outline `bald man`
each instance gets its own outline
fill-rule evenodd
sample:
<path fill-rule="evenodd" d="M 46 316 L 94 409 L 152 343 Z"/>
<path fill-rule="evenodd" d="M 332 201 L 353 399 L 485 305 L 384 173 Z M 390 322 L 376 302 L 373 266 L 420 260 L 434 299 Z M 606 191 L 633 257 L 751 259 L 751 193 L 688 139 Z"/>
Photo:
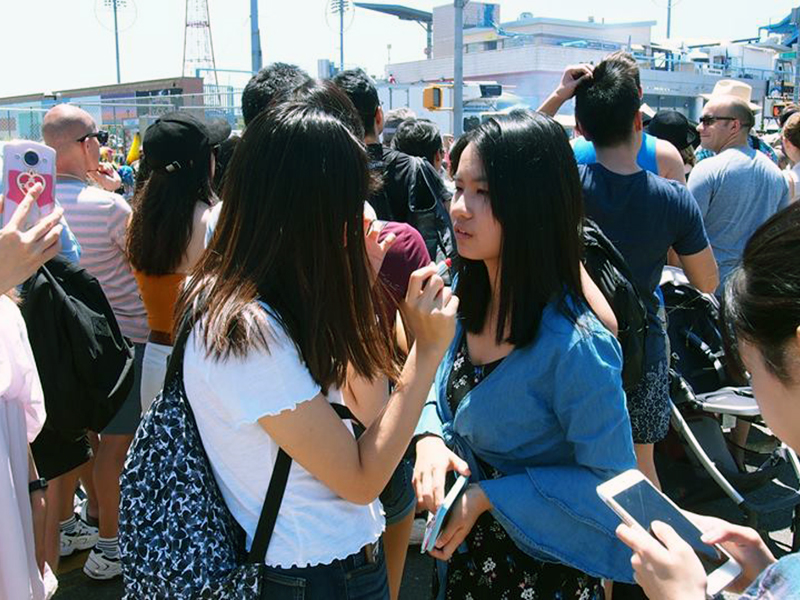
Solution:
<path fill-rule="evenodd" d="M 688 186 L 699 205 L 719 269 L 720 284 L 716 292 L 720 293 L 726 279 L 740 260 L 745 244 L 755 230 L 773 214 L 788 204 L 789 188 L 778 167 L 762 154 L 748 145 L 748 136 L 755 123 L 755 116 L 747 103 L 735 96 L 719 96 L 711 99 L 704 108 L 698 129 L 702 146 L 717 154 L 699 163 L 689 175 Z"/>
<path fill-rule="evenodd" d="M 121 574 L 117 541 L 119 497 L 119 478 L 128 448 L 140 419 L 140 390 L 141 362 L 148 333 L 146 313 L 125 254 L 127 226 L 132 209 L 122 197 L 106 190 L 116 188 L 118 182 L 100 166 L 100 145 L 107 141 L 107 133 L 99 131 L 90 114 L 75 106 L 61 103 L 47 112 L 42 125 L 43 141 L 57 151 L 56 197 L 63 207 L 66 219 L 82 248 L 80 265 L 97 278 L 114 312 L 122 332 L 135 346 L 135 382 L 127 399 L 117 414 L 102 433 L 92 469 L 99 514 L 93 515 L 88 509 L 81 520 L 72 513 L 72 496 L 79 469 L 92 456 L 86 436 L 77 441 L 63 440 L 56 436 L 35 442 L 33 447 L 37 465 L 42 464 L 49 477 L 57 477 L 48 496 L 53 505 L 48 511 L 49 539 L 60 537 L 59 555 L 64 556 L 92 547 L 83 571 L 94 579 L 109 579 Z M 99 533 L 88 524 L 94 516 L 99 520 Z"/>

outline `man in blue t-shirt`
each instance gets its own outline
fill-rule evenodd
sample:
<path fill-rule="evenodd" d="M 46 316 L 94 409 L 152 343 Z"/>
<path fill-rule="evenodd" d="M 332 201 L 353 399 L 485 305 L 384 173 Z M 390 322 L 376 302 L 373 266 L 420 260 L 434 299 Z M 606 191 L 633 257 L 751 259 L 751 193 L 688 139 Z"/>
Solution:
<path fill-rule="evenodd" d="M 591 78 L 584 79 L 576 88 L 576 120 L 587 139 L 594 143 L 598 163 L 579 166 L 583 189 L 586 215 L 597 223 L 625 258 L 648 308 L 649 327 L 645 349 L 645 372 L 638 386 L 628 395 L 628 405 L 639 467 L 654 483 L 658 483 L 653 460 L 653 444 L 665 437 L 669 426 L 668 362 L 665 325 L 655 293 L 670 247 L 678 253 L 689 281 L 703 292 L 713 292 L 718 282 L 717 268 L 697 204 L 686 187 L 643 170 L 636 161 L 643 135 L 639 90 L 636 77 L 638 70 L 629 55 L 614 53 L 594 68 Z"/>

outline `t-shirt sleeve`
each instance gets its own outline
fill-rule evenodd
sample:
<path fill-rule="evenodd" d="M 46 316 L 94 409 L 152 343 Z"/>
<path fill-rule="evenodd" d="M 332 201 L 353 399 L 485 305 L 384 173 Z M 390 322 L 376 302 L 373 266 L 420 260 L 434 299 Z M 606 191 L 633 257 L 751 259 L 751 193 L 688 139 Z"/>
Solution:
<path fill-rule="evenodd" d="M 120 196 L 113 194 L 108 223 L 109 233 L 110 238 L 121 250 L 125 251 L 127 230 L 128 224 L 132 210 L 129 204 Z"/>
<path fill-rule="evenodd" d="M 697 203 L 689 190 L 680 184 L 673 186 L 680 191 L 679 209 L 676 220 L 676 239 L 673 245 L 674 250 L 680 255 L 688 256 L 702 251 L 708 246 L 709 242 L 705 228 L 703 218 Z"/>
<path fill-rule="evenodd" d="M 706 164 L 698 163 L 689 175 L 687 186 L 698 206 L 703 217 L 707 214 L 713 194 L 713 178 Z"/>
<path fill-rule="evenodd" d="M 224 407 L 235 426 L 255 423 L 262 417 L 276 415 L 284 411 L 293 410 L 298 404 L 313 399 L 321 391 L 303 362 L 296 347 L 280 325 L 272 317 L 268 317 L 270 331 L 267 336 L 269 349 L 251 349 L 245 357 L 231 357 L 220 363 L 215 363 L 213 376 L 210 380 L 216 395 L 224 400 Z"/>

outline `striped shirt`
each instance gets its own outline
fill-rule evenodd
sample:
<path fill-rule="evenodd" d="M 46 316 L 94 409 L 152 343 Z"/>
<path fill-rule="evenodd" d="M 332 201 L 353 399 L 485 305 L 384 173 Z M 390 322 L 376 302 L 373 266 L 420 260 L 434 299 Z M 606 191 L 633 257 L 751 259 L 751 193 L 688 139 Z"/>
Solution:
<path fill-rule="evenodd" d="M 119 195 L 102 190 L 79 181 L 59 177 L 56 186 L 56 197 L 64 209 L 64 213 L 70 228 L 82 247 L 80 266 L 97 278 L 114 312 L 123 335 L 138 343 L 145 343 L 149 334 L 146 311 L 140 296 L 137 284 L 125 255 L 126 230 L 131 211 L 129 204 Z"/>

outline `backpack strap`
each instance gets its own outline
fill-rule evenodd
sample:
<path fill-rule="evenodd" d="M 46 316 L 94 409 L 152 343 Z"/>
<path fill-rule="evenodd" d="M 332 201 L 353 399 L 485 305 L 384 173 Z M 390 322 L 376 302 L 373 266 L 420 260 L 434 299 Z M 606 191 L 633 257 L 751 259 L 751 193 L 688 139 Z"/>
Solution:
<path fill-rule="evenodd" d="M 275 463 L 268 489 L 247 561 L 248 563 L 261 564 L 265 561 L 266 554 L 274 529 L 288 480 L 292 458 L 280 447 Z M 340 418 L 358 422 L 350 410 L 346 406 L 339 404 L 329 404 Z"/>

